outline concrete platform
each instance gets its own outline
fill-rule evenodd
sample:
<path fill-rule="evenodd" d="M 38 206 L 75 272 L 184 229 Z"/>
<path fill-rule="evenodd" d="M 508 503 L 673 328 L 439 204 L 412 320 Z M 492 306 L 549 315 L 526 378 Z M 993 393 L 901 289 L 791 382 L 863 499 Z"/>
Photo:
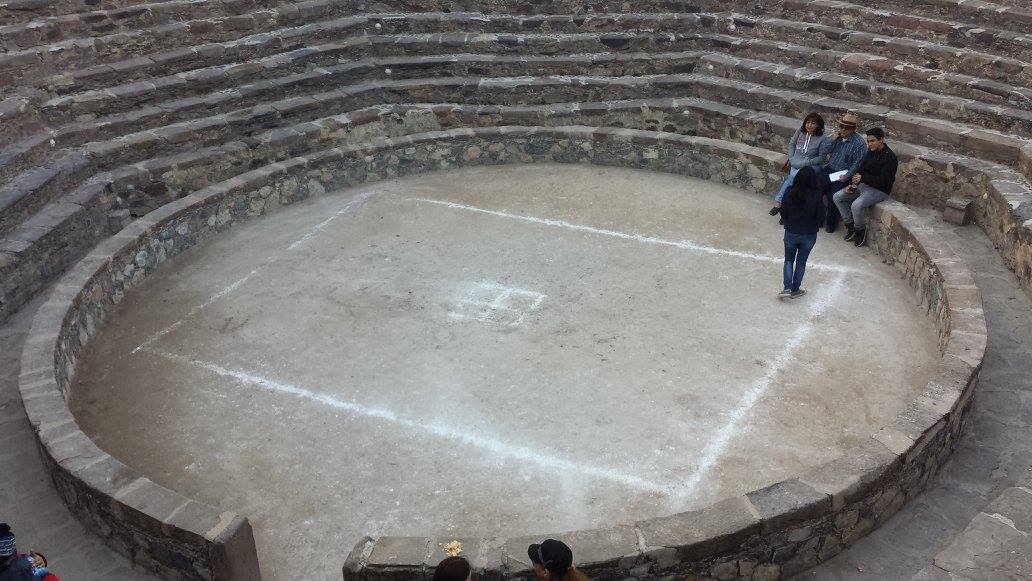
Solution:
<path fill-rule="evenodd" d="M 71 404 L 84 430 L 109 452 L 174 490 L 251 517 L 268 579 L 331 575 L 359 535 L 530 534 L 630 521 L 684 510 L 765 485 L 839 454 L 893 416 L 926 383 L 937 355 L 933 328 L 900 276 L 871 253 L 824 234 L 815 248 L 801 301 L 780 302 L 781 230 L 766 213 L 769 200 L 708 182 L 612 168 L 539 165 L 465 170 L 388 182 L 323 197 L 255 222 L 180 256 L 127 298 L 83 356 Z"/>

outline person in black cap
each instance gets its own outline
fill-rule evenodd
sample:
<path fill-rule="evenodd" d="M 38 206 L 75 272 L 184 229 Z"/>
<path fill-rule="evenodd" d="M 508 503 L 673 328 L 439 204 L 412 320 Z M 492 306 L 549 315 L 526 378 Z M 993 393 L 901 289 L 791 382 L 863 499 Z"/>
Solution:
<path fill-rule="evenodd" d="M 472 577 L 472 569 L 470 564 L 467 559 L 459 556 L 449 556 L 444 559 L 436 566 L 432 581 L 469 581 Z"/>
<path fill-rule="evenodd" d="M 531 544 L 528 548 L 528 555 L 534 566 L 535 573 L 540 581 L 588 581 L 588 577 L 573 566 L 573 557 L 572 550 L 563 542 L 553 539 L 547 539 L 539 544 Z"/>
<path fill-rule="evenodd" d="M 39 553 L 19 554 L 16 547 L 16 538 L 8 523 L 0 523 L 0 581 L 58 581 L 58 578 L 47 570 L 45 557 Z"/>

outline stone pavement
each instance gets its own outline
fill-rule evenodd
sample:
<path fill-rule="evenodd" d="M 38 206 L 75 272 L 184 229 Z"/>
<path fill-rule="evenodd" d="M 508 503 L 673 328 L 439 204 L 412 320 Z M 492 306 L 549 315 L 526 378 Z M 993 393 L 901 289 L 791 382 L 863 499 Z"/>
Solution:
<path fill-rule="evenodd" d="M 952 458 L 932 487 L 907 505 L 879 529 L 827 563 L 797 578 L 809 580 L 892 580 L 939 581 L 1032 579 L 1032 446 L 1032 300 L 1018 287 L 1014 275 L 1005 268 L 992 244 L 976 226 L 952 227 L 928 212 L 923 212 L 969 265 L 982 292 L 990 332 L 987 353 L 966 432 Z"/>
<path fill-rule="evenodd" d="M 146 572 L 133 568 L 125 557 L 108 548 L 99 537 L 87 530 L 73 517 L 56 491 L 42 463 L 17 390 L 17 380 L 22 346 L 33 316 L 43 299 L 38 297 L 0 327 L 0 519 L 10 523 L 16 535 L 20 550 L 36 549 L 47 556 L 52 569 L 64 581 L 127 581 L 157 579 Z"/>

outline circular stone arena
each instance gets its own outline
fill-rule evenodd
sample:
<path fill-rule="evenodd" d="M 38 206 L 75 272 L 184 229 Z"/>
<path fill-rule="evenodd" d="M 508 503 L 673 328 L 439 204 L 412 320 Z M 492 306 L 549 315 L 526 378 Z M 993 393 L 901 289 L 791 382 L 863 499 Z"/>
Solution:
<path fill-rule="evenodd" d="M 265 579 L 334 578 L 343 558 L 361 535 L 512 536 L 612 525 L 689 510 L 775 482 L 844 453 L 889 421 L 925 386 L 939 357 L 933 324 L 899 273 L 875 255 L 822 233 L 810 259 L 802 300 L 781 300 L 781 227 L 765 213 L 770 200 L 711 182 L 643 171 L 587 166 L 522 165 L 466 169 L 393 180 L 329 194 L 240 226 L 173 259 L 127 296 L 80 358 L 71 404 L 80 426 L 100 447 L 168 489 L 250 517 Z"/>

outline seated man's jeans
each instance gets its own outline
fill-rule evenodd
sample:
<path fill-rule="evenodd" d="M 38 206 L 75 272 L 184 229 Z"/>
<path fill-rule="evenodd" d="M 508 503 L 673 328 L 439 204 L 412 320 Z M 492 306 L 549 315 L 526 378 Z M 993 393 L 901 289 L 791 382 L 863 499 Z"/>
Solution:
<path fill-rule="evenodd" d="M 859 184 L 853 192 L 849 192 L 847 188 L 843 188 L 834 194 L 833 199 L 836 207 L 846 223 L 852 223 L 856 229 L 861 230 L 865 228 L 865 209 L 889 198 L 887 194 L 866 184 Z"/>

